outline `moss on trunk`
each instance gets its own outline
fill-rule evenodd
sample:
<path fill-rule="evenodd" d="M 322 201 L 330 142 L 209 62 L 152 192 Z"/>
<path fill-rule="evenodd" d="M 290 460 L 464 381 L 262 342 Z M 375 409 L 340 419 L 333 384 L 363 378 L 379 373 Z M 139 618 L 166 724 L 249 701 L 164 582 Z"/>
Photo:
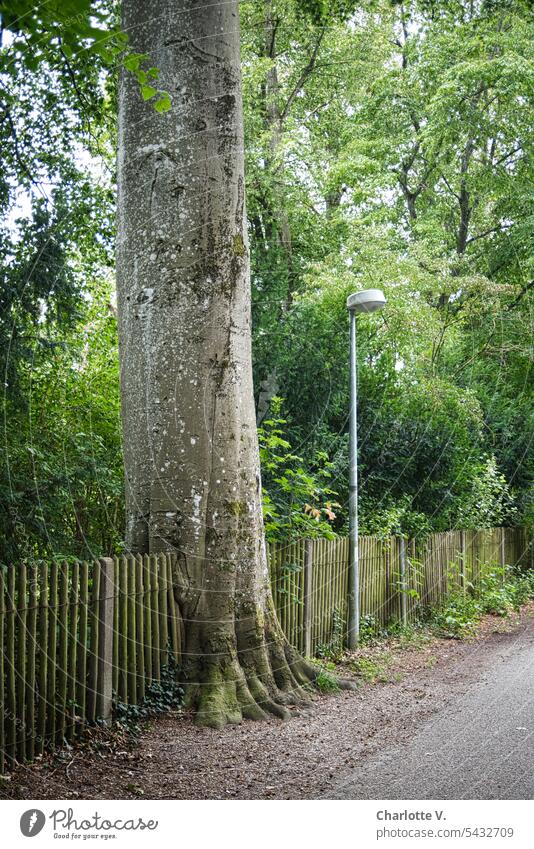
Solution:
<path fill-rule="evenodd" d="M 192 623 L 186 634 L 183 671 L 186 699 L 186 708 L 194 710 L 197 724 L 218 728 L 228 723 L 240 723 L 243 719 L 264 720 L 270 715 L 286 720 L 290 715 L 289 706 L 304 706 L 310 701 L 313 684 L 320 670 L 302 657 L 287 641 L 278 623 L 269 590 L 266 596 L 267 612 L 259 606 L 241 618 L 226 623 L 205 621 Z M 353 682 L 340 680 L 339 685 L 344 688 L 353 688 Z"/>

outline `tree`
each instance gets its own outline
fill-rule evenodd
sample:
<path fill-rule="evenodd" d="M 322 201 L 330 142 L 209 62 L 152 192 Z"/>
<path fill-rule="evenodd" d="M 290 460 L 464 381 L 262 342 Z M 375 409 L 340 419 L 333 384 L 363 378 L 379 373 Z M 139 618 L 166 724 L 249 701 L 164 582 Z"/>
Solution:
<path fill-rule="evenodd" d="M 4 436 L 0 450 L 0 562 L 25 562 L 61 554 L 89 557 L 115 552 L 118 539 L 109 519 L 120 512 L 121 476 L 120 436 L 109 412 L 116 394 L 108 384 L 98 396 L 94 352 L 89 327 L 96 322 L 99 326 L 98 345 L 108 344 L 107 359 L 113 350 L 113 320 L 108 313 L 111 262 L 113 258 L 112 194 L 104 168 L 99 180 L 91 173 L 97 156 L 111 153 L 115 117 L 107 84 L 102 79 L 103 57 L 88 52 L 88 40 L 102 37 L 102 30 L 90 29 L 96 17 L 85 0 L 48 5 L 39 12 L 30 2 L 4 3 L 0 1 L 0 136 L 1 140 L 0 199 L 0 257 L 0 370 L 2 377 L 1 419 Z M 98 294 L 106 277 L 107 299 Z M 113 375 L 109 365 L 103 374 Z"/>
<path fill-rule="evenodd" d="M 197 722 L 216 727 L 246 718 L 263 718 L 267 711 L 284 718 L 288 705 L 306 697 L 302 687 L 318 674 L 287 643 L 277 621 L 270 592 L 261 505 L 261 487 L 251 368 L 249 257 L 244 198 L 244 168 L 238 3 L 208 4 L 160 0 L 149 7 L 137 0 L 124 0 L 123 25 L 136 51 L 150 54 L 173 100 L 173 110 L 157 118 L 139 96 L 133 79 L 123 73 L 119 94 L 118 204 L 118 244 L 117 261 L 123 429 L 126 484 L 127 547 L 135 553 L 175 552 L 175 591 L 186 629 L 183 670 L 188 704 L 197 709 Z"/>
<path fill-rule="evenodd" d="M 293 265 L 300 270 L 292 305 L 281 322 L 267 283 L 274 261 L 253 265 L 258 298 L 255 320 L 255 377 L 264 375 L 266 364 L 278 377 L 289 441 L 310 459 L 319 448 L 335 462 L 332 485 L 345 504 L 347 398 L 345 295 L 370 284 L 385 287 L 389 306 L 379 318 L 359 323 L 362 521 L 365 529 L 376 531 L 378 518 L 409 497 L 412 509 L 437 530 L 464 521 L 493 456 L 521 512 L 508 513 L 507 522 L 528 516 L 532 476 L 531 349 L 532 321 L 531 188 L 531 144 L 532 104 L 525 95 L 531 74 L 532 18 L 525 2 L 428 4 L 417 0 L 400 4 L 380 3 L 368 15 L 364 9 L 347 25 L 329 27 L 311 78 L 294 103 L 291 127 L 285 138 L 285 196 L 293 233 Z M 282 53 L 286 77 L 298 59 L 284 41 Z M 327 210 L 327 188 L 335 193 L 343 188 L 342 202 Z M 261 256 L 262 241 L 251 226 L 253 256 Z M 338 509 L 335 528 L 342 530 L 346 512 Z M 293 204 L 289 171 L 300 196 Z M 286 18 L 282 19 L 276 37 L 281 44 Z M 402 529 L 413 533 L 412 516 Z M 503 514 L 497 499 L 494 520 Z M 311 225 L 304 217 L 313 208 Z M 481 521 L 475 510 L 470 521 Z"/>
<path fill-rule="evenodd" d="M 366 532 L 415 531 L 481 521 L 476 505 L 481 489 L 504 477 L 512 502 L 497 497 L 484 522 L 502 521 L 502 506 L 511 506 L 505 521 L 523 522 L 532 516 L 532 213 L 531 104 L 526 96 L 531 73 L 532 20 L 525 0 L 495 3 L 364 0 L 357 5 L 336 0 L 244 0 L 240 5 L 248 216 L 252 292 L 253 372 L 260 421 L 266 418 L 261 455 L 268 537 L 275 540 L 318 528 L 314 511 L 323 503 L 322 474 L 329 470 L 328 497 L 339 502 L 328 532 L 346 532 L 347 393 L 345 296 L 370 283 L 386 287 L 388 308 L 378 319 L 360 320 L 361 523 Z M 123 65 L 150 107 L 145 119 L 157 121 L 171 101 L 148 41 L 132 45 L 117 27 L 114 1 L 68 0 L 38 8 L 28 0 L 0 1 L 4 43 L 0 50 L 2 167 L 0 182 L 2 281 L 0 300 L 0 363 L 4 380 L 2 414 L 8 433 L 0 457 L 0 512 L 3 516 L 0 559 L 113 553 L 122 548 L 121 459 L 117 417 L 115 318 L 109 306 L 113 259 L 116 63 Z M 284 395 L 282 436 L 277 434 L 275 390 Z M 60 386 L 77 397 L 76 407 L 65 411 Z M 33 212 L 16 221 L 21 196 Z M 98 343 L 81 354 L 90 326 Z M 278 437 L 292 446 L 277 453 Z M 90 434 L 84 418 L 92 411 Z"/>

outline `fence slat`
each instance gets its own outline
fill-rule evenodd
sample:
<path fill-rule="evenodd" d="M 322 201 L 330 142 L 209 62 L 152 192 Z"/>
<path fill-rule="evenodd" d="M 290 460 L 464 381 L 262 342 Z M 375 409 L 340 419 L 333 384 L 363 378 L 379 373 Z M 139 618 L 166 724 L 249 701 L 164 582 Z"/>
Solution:
<path fill-rule="evenodd" d="M 5 687 L 4 683 L 5 667 L 4 661 L 5 649 L 4 631 L 5 615 L 4 576 L 4 572 L 2 567 L 0 567 L 0 774 L 3 774 L 5 767 L 5 748 L 6 744 L 5 727 L 5 718 L 6 714 L 5 705 Z"/>
<path fill-rule="evenodd" d="M 64 744 L 66 730 L 68 661 L 68 567 L 66 563 L 62 562 L 59 567 L 58 577 L 59 581 L 59 607 L 58 614 L 59 636 L 58 659 L 57 687 L 58 701 L 58 720 L 56 730 L 56 743 L 60 746 Z"/>
<path fill-rule="evenodd" d="M 89 593 L 89 565 L 87 561 L 82 561 L 80 568 L 79 603 L 79 635 L 77 645 L 76 669 L 77 683 L 76 692 L 77 714 L 80 718 L 82 729 L 85 724 L 87 716 L 87 665 L 88 643 L 88 615 Z"/>
<path fill-rule="evenodd" d="M 144 604 L 143 581 L 143 563 L 142 558 L 138 556 L 135 560 L 135 594 L 136 616 L 136 632 L 135 636 L 136 642 L 137 687 L 137 701 L 140 702 L 145 698 L 145 665 L 144 642 L 145 638 L 144 629 Z"/>
<path fill-rule="evenodd" d="M 127 633 L 127 666 L 128 700 L 128 704 L 136 704 L 137 700 L 137 681 L 136 640 L 137 628 L 136 624 L 135 581 L 135 572 L 136 562 L 134 557 L 130 556 L 127 560 L 127 600 L 126 611 Z"/>
<path fill-rule="evenodd" d="M 165 555 L 159 555 L 158 560 L 159 600 L 158 598 L 159 616 L 160 646 L 160 668 L 167 664 L 168 642 L 168 601 L 166 560 Z"/>
<path fill-rule="evenodd" d="M 77 683 L 76 672 L 76 660 L 78 637 L 79 588 L 80 563 L 76 562 L 72 565 L 69 601 L 68 655 L 67 704 L 67 718 L 66 737 L 69 742 L 73 741 L 75 734 L 76 710 L 76 687 Z"/>
<path fill-rule="evenodd" d="M 113 640 L 113 672 L 112 685 L 115 696 L 118 694 L 119 667 L 119 561 L 117 557 L 114 557 L 114 609 Z"/>
<path fill-rule="evenodd" d="M 313 578 L 313 540 L 305 540 L 304 573 L 303 624 L 304 652 L 305 656 L 311 656 L 312 652 L 312 617 L 313 613 L 312 606 Z"/>
<path fill-rule="evenodd" d="M 150 558 L 146 554 L 143 558 L 143 599 L 144 621 L 145 647 L 144 645 L 146 681 L 149 686 L 153 678 L 152 668 L 152 622 L 151 599 L 152 601 L 151 585 Z"/>
<path fill-rule="evenodd" d="M 48 653 L 48 581 L 49 577 L 47 565 L 43 563 L 39 569 L 39 604 L 38 619 L 39 650 L 38 659 L 39 666 L 38 677 L 38 700 L 37 723 L 37 735 L 35 745 L 35 750 L 38 755 L 44 751 L 46 732 L 47 709 Z"/>
<path fill-rule="evenodd" d="M 25 724 L 26 686 L 26 661 L 27 609 L 28 605 L 26 597 L 27 573 L 26 565 L 22 563 L 17 568 L 17 608 L 16 631 L 16 678 L 17 694 L 16 698 L 17 704 L 17 759 L 20 763 L 24 763 L 26 759 L 26 740 L 27 732 Z"/>
<path fill-rule="evenodd" d="M 89 654 L 87 666 L 88 668 L 88 681 L 86 707 L 87 719 L 88 723 L 94 723 L 96 719 L 96 712 L 98 692 L 98 647 L 99 625 L 100 601 L 100 575 L 101 569 L 100 564 L 97 560 L 92 567 L 92 582 L 89 612 L 90 642 Z"/>
<path fill-rule="evenodd" d="M 182 642 L 181 639 L 181 624 L 179 620 L 179 613 L 177 604 L 174 595 L 173 579 L 172 560 L 170 554 L 167 558 L 168 586 L 168 598 L 171 632 L 171 649 L 173 658 L 175 663 L 179 663 L 181 659 Z"/>
<path fill-rule="evenodd" d="M 48 628 L 48 665 L 47 688 L 47 726 L 46 735 L 49 742 L 53 741 L 55 737 L 56 719 L 56 683 L 57 661 L 57 636 L 58 594 L 58 564 L 54 562 L 50 565 L 49 578 L 49 605 Z"/>
<path fill-rule="evenodd" d="M 9 565 L 7 575 L 7 589 L 6 636 L 6 656 L 7 674 L 6 678 L 7 700 L 6 761 L 10 767 L 14 762 L 16 754 L 16 719 L 17 715 L 16 692 L 15 659 L 15 570 L 13 565 Z"/>
<path fill-rule="evenodd" d="M 153 680 L 160 681 L 160 638 L 159 615 L 159 592 L 158 569 L 158 561 L 156 556 L 152 555 L 150 558 L 150 584 L 151 590 L 150 594 L 151 600 L 152 626 L 152 674 Z"/>
<path fill-rule="evenodd" d="M 36 567 L 32 567 L 29 574 L 28 603 L 29 607 L 28 612 L 27 633 L 28 637 L 27 648 L 27 671 L 26 680 L 27 684 L 26 693 L 26 747 L 28 760 L 32 761 L 35 754 L 35 738 L 36 734 L 35 725 L 36 677 L 37 620 L 38 592 L 38 573 Z"/>
<path fill-rule="evenodd" d="M 110 723 L 112 718 L 113 646 L 114 597 L 114 562 L 112 558 L 100 558 L 100 595 L 98 633 L 98 667 L 97 671 L 98 681 L 98 695 L 96 709 L 98 719 L 106 723 Z"/>
<path fill-rule="evenodd" d="M 127 561 L 125 557 L 120 557 L 118 565 L 118 636 L 119 642 L 118 655 L 119 653 L 118 696 L 119 700 L 128 704 L 128 595 L 127 597 L 128 586 Z"/>

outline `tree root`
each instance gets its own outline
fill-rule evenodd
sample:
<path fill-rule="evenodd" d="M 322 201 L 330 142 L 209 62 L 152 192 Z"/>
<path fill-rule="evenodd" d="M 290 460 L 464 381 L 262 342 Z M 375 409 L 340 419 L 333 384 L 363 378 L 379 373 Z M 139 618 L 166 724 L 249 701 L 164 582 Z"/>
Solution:
<path fill-rule="evenodd" d="M 280 632 L 272 633 L 263 630 L 251 643 L 249 633 L 246 647 L 237 648 L 226 646 L 223 652 L 212 652 L 200 657 L 194 669 L 189 669 L 186 684 L 186 707 L 195 710 L 195 724 L 219 729 L 227 724 L 240 723 L 243 719 L 266 720 L 270 714 L 284 720 L 291 716 L 290 706 L 307 706 L 311 701 L 314 683 L 321 670 L 300 656 Z M 344 689 L 355 689 L 354 682 L 341 678 L 337 684 Z"/>

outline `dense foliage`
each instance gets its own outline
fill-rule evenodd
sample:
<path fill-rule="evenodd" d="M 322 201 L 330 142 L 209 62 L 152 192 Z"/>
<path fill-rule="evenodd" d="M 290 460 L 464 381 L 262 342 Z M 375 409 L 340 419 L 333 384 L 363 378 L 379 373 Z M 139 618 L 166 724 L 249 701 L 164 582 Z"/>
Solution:
<path fill-rule="evenodd" d="M 362 4 L 348 20 L 312 27 L 290 3 L 272 1 L 266 19 L 254 3 L 247 7 L 245 82 L 249 104 L 249 209 L 252 237 L 256 384 L 260 392 L 260 415 L 270 394 L 284 395 L 288 440 L 308 459 L 325 450 L 334 465 L 330 486 L 346 504 L 347 384 L 346 295 L 365 286 L 383 286 L 389 302 L 384 314 L 359 320 L 361 479 L 364 530 L 414 531 L 528 521 L 533 509 L 529 496 L 532 479 L 532 174 L 531 141 L 532 23 L 527 4 L 447 3 Z M 343 526 L 344 511 L 339 512 L 335 526 Z"/>
<path fill-rule="evenodd" d="M 431 529 L 532 522 L 532 308 L 532 135 L 533 23 L 526 0 L 496 4 L 478 0 L 343 3 L 332 0 L 245 0 L 241 5 L 249 221 L 252 267 L 254 363 L 268 537 L 339 534 L 346 529 L 348 392 L 346 295 L 362 287 L 382 286 L 389 301 L 383 314 L 358 319 L 360 394 L 361 523 L 363 531 L 421 533 Z M 45 20 L 23 2 L 0 6 L 4 30 L 0 54 L 2 165 L 0 176 L 1 235 L 0 326 L 3 432 L 0 474 L 0 560 L 117 551 L 122 541 L 122 479 L 113 269 L 114 146 L 116 66 L 122 63 L 139 78 L 140 94 L 167 109 L 165 86 L 148 58 L 129 53 L 112 3 L 48 4 Z"/>
<path fill-rule="evenodd" d="M 493 567 L 484 576 L 476 587 L 470 586 L 467 593 L 459 590 L 450 593 L 443 606 L 431 612 L 431 622 L 437 629 L 439 634 L 451 638 L 460 639 L 474 634 L 479 620 L 485 613 L 504 617 L 508 616 L 534 597 L 534 576 L 532 570 L 524 572 L 518 569 Z"/>

